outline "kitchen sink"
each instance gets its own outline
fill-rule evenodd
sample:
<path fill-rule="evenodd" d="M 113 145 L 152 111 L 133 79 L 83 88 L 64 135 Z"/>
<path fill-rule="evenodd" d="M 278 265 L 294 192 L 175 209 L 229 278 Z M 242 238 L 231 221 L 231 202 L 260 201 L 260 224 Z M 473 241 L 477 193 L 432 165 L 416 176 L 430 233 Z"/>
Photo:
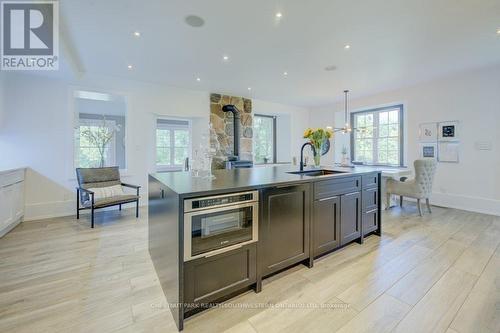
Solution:
<path fill-rule="evenodd" d="M 338 174 L 347 173 L 344 171 L 339 171 L 331 170 L 322 169 L 318 170 L 311 170 L 301 171 L 289 172 L 287 173 L 293 174 L 311 176 L 320 176 L 327 175 Z"/>

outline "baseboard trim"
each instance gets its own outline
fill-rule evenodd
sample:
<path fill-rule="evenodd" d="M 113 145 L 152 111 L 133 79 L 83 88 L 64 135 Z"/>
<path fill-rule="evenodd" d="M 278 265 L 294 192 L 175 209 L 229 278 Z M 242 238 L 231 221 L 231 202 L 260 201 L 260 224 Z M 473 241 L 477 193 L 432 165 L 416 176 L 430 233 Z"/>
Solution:
<path fill-rule="evenodd" d="M 500 200 L 497 200 L 486 198 L 465 196 L 461 195 L 451 194 L 437 193 L 433 193 L 430 200 L 433 205 L 457 209 L 475 212 L 492 215 L 500 216 Z"/>

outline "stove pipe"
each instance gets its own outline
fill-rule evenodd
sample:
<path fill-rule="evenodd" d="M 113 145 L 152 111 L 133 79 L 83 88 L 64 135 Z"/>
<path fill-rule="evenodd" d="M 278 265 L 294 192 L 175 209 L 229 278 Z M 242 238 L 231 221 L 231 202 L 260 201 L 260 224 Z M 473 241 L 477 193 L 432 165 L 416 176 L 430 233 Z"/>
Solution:
<path fill-rule="evenodd" d="M 229 112 L 233 113 L 233 125 L 234 135 L 233 133 L 234 139 L 233 138 L 234 144 L 234 156 L 230 157 L 230 160 L 238 160 L 239 158 L 239 152 L 240 138 L 239 134 L 240 118 L 240 112 L 235 105 L 231 105 L 229 104 L 223 106 L 222 109 L 223 112 Z"/>

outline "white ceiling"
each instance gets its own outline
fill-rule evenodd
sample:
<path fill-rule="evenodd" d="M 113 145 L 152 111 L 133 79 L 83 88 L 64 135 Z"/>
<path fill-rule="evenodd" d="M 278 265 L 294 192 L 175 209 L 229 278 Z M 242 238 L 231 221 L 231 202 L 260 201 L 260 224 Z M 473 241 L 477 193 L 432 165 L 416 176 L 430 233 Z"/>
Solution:
<path fill-rule="evenodd" d="M 329 104 L 342 98 L 342 90 L 350 88 L 354 97 L 370 94 L 429 79 L 463 69 L 500 63 L 500 35 L 495 34 L 500 25 L 500 0 L 282 0 L 278 1 L 268 0 L 99 0 L 77 1 L 61 1 L 61 14 L 66 27 L 64 32 L 85 72 L 172 85 L 191 89 L 230 93 L 294 105 L 313 106 Z M 205 19 L 203 28 L 194 28 L 184 24 L 184 18 L 192 13 Z M 335 65 L 338 69 L 328 72 L 323 69 L 329 65 Z M 279 10 L 284 16 L 277 22 L 275 15 Z M 140 39 L 133 36 L 133 31 L 141 31 Z M 227 63 L 222 60 L 223 54 L 231 57 Z M 346 44 L 352 45 L 349 50 L 343 49 Z M 133 71 L 127 68 L 127 64 L 133 64 Z M 283 76 L 284 70 L 289 73 L 288 78 Z"/>

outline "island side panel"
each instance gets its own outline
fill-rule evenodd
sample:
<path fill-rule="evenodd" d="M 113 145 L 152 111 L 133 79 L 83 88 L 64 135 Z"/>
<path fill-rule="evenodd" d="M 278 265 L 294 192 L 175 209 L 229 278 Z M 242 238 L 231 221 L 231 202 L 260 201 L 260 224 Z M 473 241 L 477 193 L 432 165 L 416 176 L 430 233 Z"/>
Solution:
<path fill-rule="evenodd" d="M 165 295 L 174 319 L 179 330 L 183 330 L 183 315 L 184 311 L 183 304 L 183 262 L 182 237 L 183 231 L 180 202 L 178 194 L 172 191 L 167 187 L 162 184 L 153 177 L 149 176 L 149 204 L 148 208 L 149 216 L 148 228 L 149 236 L 149 252 L 162 288 Z"/>

